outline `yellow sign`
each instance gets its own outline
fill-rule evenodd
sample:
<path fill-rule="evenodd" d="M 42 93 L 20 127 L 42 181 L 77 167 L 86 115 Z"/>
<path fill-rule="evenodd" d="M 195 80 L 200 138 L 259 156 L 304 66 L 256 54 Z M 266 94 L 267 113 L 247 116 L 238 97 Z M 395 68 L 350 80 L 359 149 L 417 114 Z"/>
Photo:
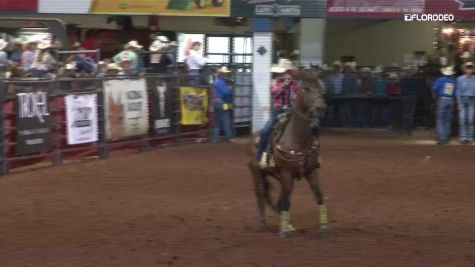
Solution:
<path fill-rule="evenodd" d="M 152 14 L 178 16 L 230 16 L 230 0 L 93 0 L 90 10 L 91 13 L 102 14 Z"/>
<path fill-rule="evenodd" d="M 181 121 L 181 125 L 202 125 L 207 123 L 208 119 L 207 120 L 208 102 L 208 97 L 207 88 L 182 87 L 180 90 Z"/>

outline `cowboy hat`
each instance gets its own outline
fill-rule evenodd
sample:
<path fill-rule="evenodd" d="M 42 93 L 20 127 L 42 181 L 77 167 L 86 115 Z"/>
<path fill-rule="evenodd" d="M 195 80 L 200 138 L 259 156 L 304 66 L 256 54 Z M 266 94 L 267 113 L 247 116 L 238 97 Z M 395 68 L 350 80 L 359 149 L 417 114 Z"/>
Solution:
<path fill-rule="evenodd" d="M 144 47 L 137 42 L 139 41 L 133 40 L 132 40 L 128 42 L 125 47 L 127 48 L 125 49 L 130 48 L 135 48 L 140 49 Z"/>
<path fill-rule="evenodd" d="M 323 70 L 329 70 L 330 69 L 327 64 L 322 64 L 321 66 L 320 64 L 320 69 Z"/>
<path fill-rule="evenodd" d="M 461 58 L 466 59 L 470 58 L 471 56 L 470 52 L 466 51 L 468 52 L 464 52 L 461 56 Z"/>
<path fill-rule="evenodd" d="M 52 47 L 52 45 L 50 41 L 45 41 L 47 40 L 40 42 L 37 47 L 38 49 L 42 50 L 47 49 Z"/>
<path fill-rule="evenodd" d="M 8 44 L 9 43 L 5 41 L 7 40 L 1 39 L 0 40 L 0 50 L 2 50 L 6 48 Z"/>
<path fill-rule="evenodd" d="M 395 79 L 399 77 L 397 73 L 393 72 L 389 73 L 389 78 L 391 79 Z"/>
<path fill-rule="evenodd" d="M 170 42 L 168 37 L 161 35 L 159 36 L 157 36 L 156 39 L 157 40 L 163 43 L 167 43 Z"/>
<path fill-rule="evenodd" d="M 371 68 L 367 67 L 363 67 L 361 70 L 361 72 L 371 72 Z"/>
<path fill-rule="evenodd" d="M 382 73 L 383 71 L 383 66 L 376 66 L 373 72 L 376 73 Z"/>
<path fill-rule="evenodd" d="M 278 63 L 278 64 L 272 66 L 271 71 L 273 73 L 283 73 L 289 70 L 294 68 L 291 61 L 287 59 L 280 59 Z"/>
<path fill-rule="evenodd" d="M 158 40 L 155 41 L 150 45 L 149 50 L 153 52 L 157 52 L 158 51 L 165 47 L 164 43 Z"/>
<path fill-rule="evenodd" d="M 442 68 L 441 71 L 442 74 L 448 76 L 450 76 L 454 74 L 453 67 L 451 66 L 447 66 L 449 67 Z"/>
<path fill-rule="evenodd" d="M 357 65 L 357 63 L 353 61 L 351 62 L 346 62 L 345 61 L 344 66 L 351 67 L 353 69 L 355 69 Z"/>
<path fill-rule="evenodd" d="M 222 66 L 216 71 L 219 73 L 231 73 L 231 69 L 230 71 L 227 66 Z"/>
<path fill-rule="evenodd" d="M 464 65 L 464 67 L 474 67 L 474 63 L 472 62 L 466 62 Z"/>
<path fill-rule="evenodd" d="M 77 66 L 76 62 L 73 62 L 66 64 L 65 67 L 66 70 L 74 70 L 78 67 Z"/>
<path fill-rule="evenodd" d="M 82 45 L 80 42 L 76 41 L 75 43 L 74 41 L 73 47 L 76 48 L 83 46 Z"/>
<path fill-rule="evenodd" d="M 109 63 L 107 66 L 107 70 L 117 70 L 119 71 L 123 69 L 115 63 Z"/>
<path fill-rule="evenodd" d="M 289 55 L 294 56 L 296 56 L 300 55 L 300 50 L 295 50 Z"/>
<path fill-rule="evenodd" d="M 336 62 L 335 60 L 332 64 L 333 66 L 338 65 L 336 66 L 341 66 L 341 63 L 338 59 Z"/>

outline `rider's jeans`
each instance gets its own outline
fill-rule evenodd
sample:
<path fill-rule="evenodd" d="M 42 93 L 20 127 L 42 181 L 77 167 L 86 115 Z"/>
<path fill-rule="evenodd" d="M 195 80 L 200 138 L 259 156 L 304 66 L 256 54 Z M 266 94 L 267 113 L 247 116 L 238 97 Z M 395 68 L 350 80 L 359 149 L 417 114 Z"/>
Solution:
<path fill-rule="evenodd" d="M 270 136 L 271 136 L 272 131 L 275 124 L 278 120 L 278 116 L 283 113 L 284 113 L 284 109 L 275 109 L 271 114 L 270 118 L 262 129 L 260 133 L 260 139 L 257 154 L 257 160 L 260 160 L 264 151 L 265 151 L 268 145 Z"/>

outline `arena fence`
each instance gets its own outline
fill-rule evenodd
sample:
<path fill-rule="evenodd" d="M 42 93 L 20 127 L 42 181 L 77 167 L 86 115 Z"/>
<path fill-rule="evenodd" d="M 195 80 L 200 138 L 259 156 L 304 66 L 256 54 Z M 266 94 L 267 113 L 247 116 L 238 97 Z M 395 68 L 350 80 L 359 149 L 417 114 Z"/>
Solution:
<path fill-rule="evenodd" d="M 3 137 L 0 142 L 0 174 L 7 174 L 14 168 L 27 166 L 46 161 L 58 165 L 68 159 L 76 159 L 89 157 L 108 158 L 113 151 L 132 148 L 145 151 L 154 146 L 177 144 L 190 139 L 207 139 L 209 134 L 209 126 L 211 91 L 208 86 L 189 87 L 182 84 L 182 77 L 175 73 L 163 75 L 149 75 L 142 77 L 121 76 L 84 78 L 58 78 L 54 80 L 29 79 L 0 81 L 0 99 L 4 107 L 0 111 L 0 117 L 3 122 L 0 132 Z"/>

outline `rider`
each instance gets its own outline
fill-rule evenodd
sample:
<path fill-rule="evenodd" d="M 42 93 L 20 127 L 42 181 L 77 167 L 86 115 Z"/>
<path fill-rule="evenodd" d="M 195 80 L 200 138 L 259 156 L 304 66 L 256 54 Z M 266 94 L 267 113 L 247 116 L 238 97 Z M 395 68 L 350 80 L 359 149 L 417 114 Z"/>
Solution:
<path fill-rule="evenodd" d="M 300 85 L 298 81 L 292 78 L 290 72 L 293 68 L 291 61 L 287 59 L 280 59 L 278 64 L 273 66 L 271 70 L 274 76 L 271 86 L 271 92 L 273 99 L 273 104 L 274 108 L 271 114 L 271 118 L 267 122 L 260 133 L 260 139 L 257 154 L 257 159 L 261 166 L 265 166 L 267 158 L 262 156 L 267 148 L 272 131 L 275 124 L 278 120 L 279 115 L 289 111 L 291 107 L 291 101 L 295 98 L 300 87 Z"/>

